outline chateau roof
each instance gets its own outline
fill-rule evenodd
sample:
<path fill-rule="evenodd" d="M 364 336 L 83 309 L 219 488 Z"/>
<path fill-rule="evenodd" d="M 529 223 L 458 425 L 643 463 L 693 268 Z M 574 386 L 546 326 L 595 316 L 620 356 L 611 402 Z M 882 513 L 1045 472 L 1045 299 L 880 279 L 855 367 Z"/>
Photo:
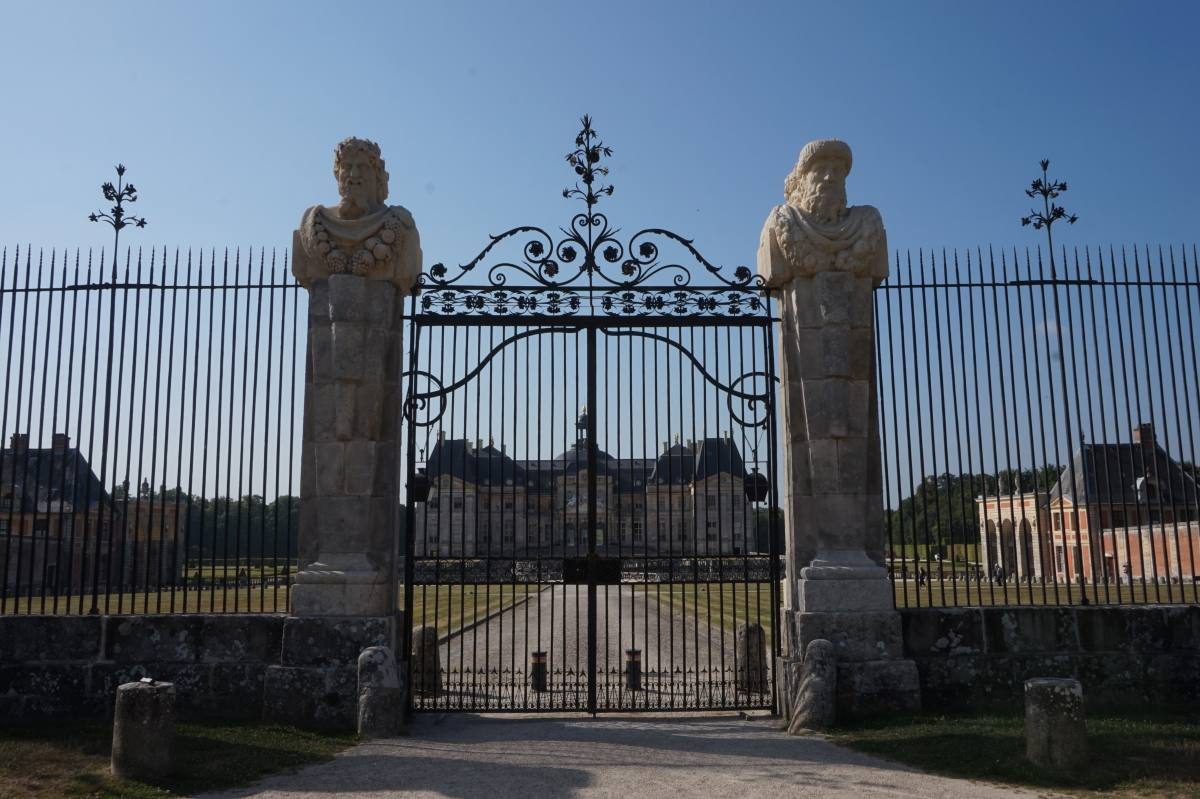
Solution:
<path fill-rule="evenodd" d="M 1134 504 L 1146 502 L 1195 506 L 1199 497 L 1196 481 L 1157 444 L 1119 443 L 1115 444 L 1084 444 L 1074 453 L 1072 465 L 1064 470 L 1050 491 L 1050 500 L 1062 499 L 1078 504 L 1100 503 L 1107 504 Z M 1150 485 L 1156 487 L 1156 493 L 1147 492 Z"/>
<path fill-rule="evenodd" d="M 17 512 L 60 510 L 69 511 L 86 508 L 95 508 L 108 498 L 90 465 L 77 448 L 65 447 L 45 449 L 21 447 L 17 448 L 9 447 L 0 451 L 0 496 L 19 498 L 20 502 L 11 509 Z"/>
<path fill-rule="evenodd" d="M 587 448 L 579 441 L 553 459 L 516 460 L 491 445 L 471 448 L 467 439 L 442 439 L 437 442 L 427 461 L 426 473 L 432 477 L 449 475 L 469 483 L 488 485 L 523 484 L 531 488 L 547 488 L 555 479 L 587 470 Z M 602 450 L 597 453 L 598 473 L 610 475 L 616 482 L 618 490 L 627 491 L 643 488 L 647 483 L 684 484 L 724 472 L 744 478 L 745 466 L 737 446 L 729 438 L 707 438 L 690 444 L 676 444 L 656 458 L 615 458 Z"/>

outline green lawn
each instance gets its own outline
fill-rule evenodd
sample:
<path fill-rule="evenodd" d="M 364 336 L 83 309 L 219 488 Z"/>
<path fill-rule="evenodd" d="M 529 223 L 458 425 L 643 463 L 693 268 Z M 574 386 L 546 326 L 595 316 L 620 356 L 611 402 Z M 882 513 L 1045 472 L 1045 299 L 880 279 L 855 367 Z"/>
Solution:
<path fill-rule="evenodd" d="M 65 720 L 17 728 L 0 728 L 0 799 L 51 799 L 81 797 L 92 799 L 133 799 L 194 794 L 202 791 L 226 789 L 249 784 L 267 775 L 322 762 L 354 743 L 354 736 L 311 733 L 285 726 L 255 723 L 180 723 L 177 728 L 176 751 L 177 773 L 154 784 L 117 780 L 108 772 L 111 753 L 111 725 L 97 720 Z"/>
<path fill-rule="evenodd" d="M 767 582 L 745 584 L 733 583 L 712 583 L 652 585 L 635 585 L 636 590 L 644 592 L 664 606 L 670 605 L 678 612 L 692 614 L 712 625 L 720 625 L 730 632 L 736 632 L 737 627 L 749 621 L 755 621 L 763 625 L 769 643 L 773 624 L 770 587 Z"/>
<path fill-rule="evenodd" d="M 199 591 L 176 589 L 173 606 L 170 588 L 163 588 L 161 595 L 153 591 L 149 593 L 99 594 L 98 605 L 100 613 L 115 614 L 194 613 L 287 613 L 288 590 L 283 586 L 270 586 L 263 588 L 235 588 Z M 524 599 L 526 586 L 497 585 L 489 586 L 444 586 L 414 586 L 414 624 L 435 624 L 440 636 Z M 5 606 L 5 614 L 62 615 L 86 614 L 92 608 L 91 594 L 82 597 L 76 596 L 45 597 L 9 597 Z M 530 586 L 529 596 L 536 594 L 536 586 Z M 403 606 L 402 591 L 399 603 Z"/>
<path fill-rule="evenodd" d="M 1024 759 L 1023 717 L 1018 713 L 951 716 L 932 714 L 881 719 L 847 725 L 829 734 L 836 743 L 942 775 L 1021 786 L 1039 790 L 1063 791 L 1093 797 L 1138 797 L 1147 796 L 1200 797 L 1200 724 L 1196 723 L 1196 710 L 1174 709 L 1150 713 L 1090 714 L 1087 721 L 1090 759 L 1088 769 L 1076 778 L 1039 770 Z"/>
<path fill-rule="evenodd" d="M 1118 604 L 1196 601 L 1197 587 L 1191 584 L 1166 586 L 1152 584 L 1142 585 L 1072 586 L 1035 583 L 1029 584 L 1009 579 L 1004 586 L 988 582 L 953 582 L 948 579 L 942 583 L 936 581 L 919 587 L 914 579 L 895 584 L 896 604 L 897 608 L 954 606 L 1056 605 L 1081 604 L 1084 596 L 1090 604 Z"/>

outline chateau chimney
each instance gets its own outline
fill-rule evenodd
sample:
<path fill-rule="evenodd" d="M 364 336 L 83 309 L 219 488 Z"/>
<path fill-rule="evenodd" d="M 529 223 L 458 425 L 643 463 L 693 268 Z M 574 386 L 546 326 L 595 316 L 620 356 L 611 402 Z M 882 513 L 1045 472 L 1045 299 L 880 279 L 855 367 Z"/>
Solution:
<path fill-rule="evenodd" d="M 29 443 L 29 437 L 28 433 L 15 433 L 11 436 L 10 443 L 10 447 L 15 454 L 23 453 L 28 449 Z"/>
<path fill-rule="evenodd" d="M 502 455 L 506 454 L 506 443 L 502 442 L 500 446 L 500 451 Z"/>
<path fill-rule="evenodd" d="M 669 440 L 662 442 L 662 453 L 665 454 L 669 449 L 670 443 L 669 445 Z"/>
<path fill-rule="evenodd" d="M 1152 423 L 1141 423 L 1133 432 L 1133 442 L 1141 445 L 1144 449 L 1153 450 L 1155 446 L 1155 439 Z"/>
<path fill-rule="evenodd" d="M 56 453 L 65 453 L 69 448 L 70 439 L 68 434 L 64 433 L 54 433 L 52 439 L 52 450 Z"/>
<path fill-rule="evenodd" d="M 482 450 L 482 439 L 478 437 L 475 441 L 475 450 L 478 451 Z"/>

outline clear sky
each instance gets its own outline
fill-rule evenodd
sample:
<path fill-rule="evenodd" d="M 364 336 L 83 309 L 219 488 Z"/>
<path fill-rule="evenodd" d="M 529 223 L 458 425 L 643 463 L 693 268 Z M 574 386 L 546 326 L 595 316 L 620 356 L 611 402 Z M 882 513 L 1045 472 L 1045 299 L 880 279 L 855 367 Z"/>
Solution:
<path fill-rule="evenodd" d="M 849 201 L 876 205 L 883 213 L 892 249 L 1036 246 L 1042 237 L 1018 223 L 1030 206 L 1023 193 L 1044 157 L 1052 160 L 1052 176 L 1070 182 L 1064 202 L 1081 220 L 1060 234 L 1062 244 L 1193 243 L 1200 214 L 1200 162 L 1197 158 L 1200 5 L 1193 3 L 1025 2 L 531 3 L 130 2 L 114 6 L 80 2 L 0 3 L 0 67 L 4 121 L 0 128 L 0 172 L 4 177 L 0 246 L 105 247 L 112 233 L 86 216 L 104 206 L 98 187 L 122 161 L 142 196 L 132 210 L 149 218 L 148 229 L 127 231 L 123 245 L 284 250 L 305 207 L 336 200 L 331 149 L 349 134 L 379 141 L 391 175 L 391 201 L 410 208 L 420 228 L 426 263 L 469 261 L 493 234 L 517 225 L 565 226 L 578 206 L 560 195 L 574 177 L 563 161 L 585 112 L 615 152 L 610 162 L 616 193 L 602 208 L 620 228 L 665 227 L 692 238 L 711 261 L 730 267 L 754 262 L 760 228 L 803 144 L 813 138 L 842 137 L 855 149 Z M 1118 417 L 1108 438 L 1123 441 L 1133 418 Z M 916 399 L 902 416 L 920 415 Z"/>
<path fill-rule="evenodd" d="M 1069 239 L 1087 243 L 1192 241 L 1199 210 L 1200 161 L 1195 157 L 1200 66 L 1194 45 L 1200 10 L 1195 3 L 642 2 L 502 3 L 128 2 L 6 2 L 0 8 L 5 44 L 0 50 L 5 125 L 0 125 L 0 164 L 6 185 L 0 241 L 50 246 L 104 244 L 107 229 L 85 221 L 117 160 L 128 165 L 150 227 L 129 237 L 151 245 L 286 247 L 303 208 L 337 197 L 330 170 L 332 145 L 349 134 L 379 140 L 392 176 L 391 201 L 410 208 L 421 229 L 427 261 L 466 261 L 491 234 L 515 224 L 565 224 L 570 208 L 558 194 L 569 175 L 563 161 L 583 112 L 591 113 L 602 136 L 614 147 L 612 218 L 626 230 L 658 224 L 692 236 L 713 261 L 751 264 L 762 219 L 781 198 L 782 181 L 806 140 L 835 135 L 855 148 L 849 199 L 881 208 L 893 248 L 1022 244 L 1037 239 L 1016 222 L 1027 209 L 1023 191 L 1044 156 L 1071 186 L 1066 203 L 1082 217 Z"/>

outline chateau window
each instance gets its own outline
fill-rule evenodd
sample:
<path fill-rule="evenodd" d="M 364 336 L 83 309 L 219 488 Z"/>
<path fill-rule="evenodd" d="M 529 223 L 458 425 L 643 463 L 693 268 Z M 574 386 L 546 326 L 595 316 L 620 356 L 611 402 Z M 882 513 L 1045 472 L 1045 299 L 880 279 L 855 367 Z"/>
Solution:
<path fill-rule="evenodd" d="M 1062 531 L 1062 514 L 1054 514 L 1054 531 Z"/>
<path fill-rule="evenodd" d="M 509 510 L 514 509 L 514 502 L 511 500 L 506 500 L 503 505 L 504 509 Z"/>
<path fill-rule="evenodd" d="M 718 497 L 714 495 L 708 494 L 705 498 L 705 503 L 707 508 L 716 508 L 717 504 Z"/>
<path fill-rule="evenodd" d="M 640 522 L 636 521 L 632 523 L 632 533 L 634 542 L 640 542 L 642 539 L 642 527 Z"/>
<path fill-rule="evenodd" d="M 34 538 L 47 538 L 49 531 L 49 519 L 36 519 L 33 523 L 32 533 Z"/>
<path fill-rule="evenodd" d="M 452 499 L 452 508 L 458 510 L 463 509 L 463 502 L 462 498 Z"/>

